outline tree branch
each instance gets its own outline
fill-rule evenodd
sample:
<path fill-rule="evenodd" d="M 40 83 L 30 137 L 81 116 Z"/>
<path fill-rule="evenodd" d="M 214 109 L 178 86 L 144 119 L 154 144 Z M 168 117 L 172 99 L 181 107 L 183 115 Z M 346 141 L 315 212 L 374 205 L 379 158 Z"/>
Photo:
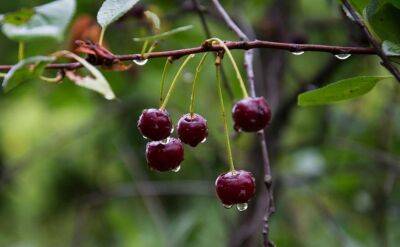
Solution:
<path fill-rule="evenodd" d="M 400 71 L 391 63 L 389 59 L 383 51 L 379 42 L 375 39 L 370 31 L 351 4 L 350 4 L 348 0 L 342 0 L 342 1 L 344 5 L 351 15 L 355 21 L 361 28 L 362 30 L 365 34 L 370 43 L 374 48 L 377 54 L 381 59 L 382 60 L 382 64 L 397 80 L 400 84 Z"/>
<path fill-rule="evenodd" d="M 266 208 L 264 216 L 263 235 L 263 243 L 264 247 L 273 246 L 269 239 L 269 220 L 270 216 L 274 213 L 275 209 L 273 197 L 272 184 L 272 178 L 271 169 L 266 141 L 264 129 L 258 132 L 259 140 L 262 152 L 264 173 L 264 182 L 266 187 L 267 201 Z M 248 79 L 248 83 L 250 86 L 250 91 L 251 97 L 256 97 L 255 83 L 254 78 L 254 71 L 253 67 L 254 53 L 251 49 L 245 52 L 244 64 Z M 217 10 L 221 15 L 226 23 L 237 35 L 241 39 L 246 42 L 250 41 L 249 40 L 248 36 L 240 29 L 230 17 L 218 0 L 213 0 L 213 4 L 214 4 Z"/>
<path fill-rule="evenodd" d="M 292 51 L 290 52 L 301 51 L 324 52 L 335 54 L 353 54 L 376 55 L 377 53 L 373 48 L 363 47 L 332 46 L 328 45 L 310 44 L 303 44 L 285 43 L 257 40 L 252 41 L 226 41 L 226 46 L 232 50 L 248 50 L 258 48 L 265 48 Z M 145 55 L 147 59 L 167 57 L 172 57 L 175 59 L 191 54 L 222 51 L 222 47 L 218 45 L 201 45 L 203 46 L 181 49 L 156 52 L 152 52 Z M 75 70 L 83 66 L 79 63 L 67 63 L 49 64 L 46 69 L 58 69 Z M 124 55 L 115 55 L 115 57 L 121 61 L 130 61 L 143 59 L 143 55 L 139 54 L 128 54 Z M 13 65 L 0 65 L 0 71 L 7 71 L 11 69 Z"/>

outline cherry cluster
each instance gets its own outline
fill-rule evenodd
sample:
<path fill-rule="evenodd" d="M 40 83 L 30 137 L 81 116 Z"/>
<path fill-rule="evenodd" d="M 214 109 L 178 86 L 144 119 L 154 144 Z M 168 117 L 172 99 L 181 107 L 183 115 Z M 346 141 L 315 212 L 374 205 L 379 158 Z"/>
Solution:
<path fill-rule="evenodd" d="M 199 144 L 205 141 L 208 135 L 207 120 L 199 114 L 191 113 L 183 115 L 179 120 L 177 126 L 178 139 L 170 136 L 174 130 L 169 113 L 164 109 L 159 109 L 147 109 L 143 111 L 138 121 L 138 128 L 143 136 L 151 140 L 147 145 L 146 150 L 147 163 L 151 169 L 162 172 L 169 171 L 179 171 L 181 162 L 184 160 L 184 148 L 182 142 L 194 148 Z M 230 207 L 236 203 L 238 210 L 245 210 L 247 207 L 247 202 L 255 195 L 255 180 L 253 176 L 250 172 L 242 170 L 232 170 L 218 176 L 215 183 L 217 195 L 225 207 Z M 271 111 L 266 101 L 263 97 L 253 98 L 247 97 L 237 102 L 232 109 L 232 115 L 234 123 L 234 127 L 235 131 L 254 132 L 260 131 L 268 125 L 271 119 Z"/>

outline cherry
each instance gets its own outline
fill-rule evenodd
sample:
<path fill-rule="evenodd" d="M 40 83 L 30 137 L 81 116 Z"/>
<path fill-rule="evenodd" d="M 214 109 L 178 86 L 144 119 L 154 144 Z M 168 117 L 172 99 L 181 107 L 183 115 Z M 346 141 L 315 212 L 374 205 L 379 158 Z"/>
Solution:
<path fill-rule="evenodd" d="M 187 144 L 193 147 L 197 146 L 201 142 L 205 141 L 208 135 L 207 120 L 200 115 L 196 114 L 190 115 L 192 114 L 186 114 L 181 117 L 178 123 L 177 128 L 179 138 L 182 142 Z"/>
<path fill-rule="evenodd" d="M 232 110 L 232 115 L 234 122 L 234 127 L 236 131 L 255 132 L 259 131 L 266 127 L 269 123 L 271 119 L 271 111 L 269 106 L 264 97 L 258 97 L 256 98 L 246 98 L 239 101 L 235 104 Z"/>
<path fill-rule="evenodd" d="M 165 139 L 171 134 L 172 130 L 172 123 L 169 114 L 166 110 L 154 109 L 145 109 L 142 113 L 138 121 L 138 127 L 143 136 L 150 139 L 155 141 Z"/>
<path fill-rule="evenodd" d="M 178 171 L 180 164 L 184 159 L 184 150 L 181 141 L 175 138 L 169 138 L 165 141 L 153 141 L 148 143 L 146 149 L 146 157 L 148 165 L 153 169 L 159 171 L 167 171 L 174 170 Z"/>
<path fill-rule="evenodd" d="M 245 204 L 254 196 L 255 192 L 255 179 L 251 173 L 243 170 L 236 170 L 221 174 L 216 180 L 215 185 L 217 194 L 222 203 L 228 208 L 234 204 L 238 204 L 237 206 L 241 204 Z"/>

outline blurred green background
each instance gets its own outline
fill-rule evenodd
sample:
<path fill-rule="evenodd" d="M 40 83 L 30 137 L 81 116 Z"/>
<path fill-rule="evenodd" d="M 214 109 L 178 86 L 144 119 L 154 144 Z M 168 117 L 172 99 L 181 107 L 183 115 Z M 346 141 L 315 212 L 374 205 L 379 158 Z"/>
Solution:
<path fill-rule="evenodd" d="M 57 86 L 35 80 L 25 84 L 7 94 L 0 94 L 0 246 L 261 246 L 262 221 L 265 204 L 260 148 L 254 135 L 232 133 L 234 157 L 237 168 L 251 170 L 258 179 L 258 193 L 245 212 L 224 208 L 215 196 L 213 183 L 216 177 L 227 169 L 222 123 L 219 111 L 212 56 L 209 56 L 199 81 L 196 111 L 207 118 L 210 130 L 208 141 L 195 149 L 185 146 L 185 160 L 179 173 L 156 173 L 149 170 L 144 157 L 146 141 L 138 133 L 136 122 L 143 108 L 157 107 L 160 81 L 164 59 L 153 59 L 144 66 L 135 66 L 127 72 L 104 72 L 119 100 L 109 102 L 95 93 L 76 86 L 67 80 Z M 329 54 L 307 52 L 299 57 L 285 51 L 259 50 L 256 55 L 255 66 L 258 95 L 264 95 L 273 107 L 274 119 L 267 131 L 269 148 L 273 169 L 276 212 L 271 219 L 271 239 L 279 246 L 397 246 L 400 239 L 400 193 L 397 180 L 400 169 L 400 113 L 398 84 L 389 80 L 381 83 L 370 93 L 358 99 L 324 107 L 296 107 L 296 94 L 328 82 L 359 75 L 387 75 L 374 56 L 354 56 L 342 61 Z M 247 1 L 231 0 L 221 2 L 250 36 L 273 41 L 368 46 L 366 40 L 353 23 L 346 18 L 336 1 L 319 0 L 255 0 Z M 175 49 L 196 46 L 206 39 L 199 17 L 190 1 L 160 1 L 141 1 L 161 17 L 163 30 L 190 24 L 194 25 L 194 29 L 171 37 L 161 43 L 157 50 Z M 143 35 L 143 24 L 133 16 L 128 15 L 121 21 L 109 27 L 106 36 L 107 47 L 116 54 L 139 52 L 142 46 L 131 39 Z M 186 69 L 167 108 L 176 124 L 180 116 L 188 111 L 193 72 L 201 56 L 197 56 Z M 209 1 L 200 1 L 207 10 L 206 17 L 213 36 L 228 40 L 238 39 L 222 22 Z M 69 32 L 62 44 L 46 41 L 27 44 L 27 56 L 45 55 L 61 49 L 69 49 Z M 16 62 L 18 44 L 0 36 L 0 64 L 12 64 Z M 231 94 L 226 90 L 226 108 L 230 109 L 234 101 L 240 99 L 240 90 L 230 64 L 226 63 L 224 67 Z M 0 14 L 49 2 L 36 0 L 1 1 Z M 86 14 L 95 17 L 102 1 L 79 0 L 76 17 Z M 242 65 L 243 52 L 234 51 L 237 61 Z M 180 63 L 175 62 L 169 74 L 169 82 Z"/>

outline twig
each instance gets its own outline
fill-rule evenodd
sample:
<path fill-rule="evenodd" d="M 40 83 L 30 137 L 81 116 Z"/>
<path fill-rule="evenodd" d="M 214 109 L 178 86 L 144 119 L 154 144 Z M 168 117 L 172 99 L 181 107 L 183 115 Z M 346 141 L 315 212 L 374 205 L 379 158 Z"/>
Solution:
<path fill-rule="evenodd" d="M 383 51 L 380 44 L 374 37 L 367 27 L 364 22 L 357 13 L 348 0 L 342 0 L 342 1 L 344 5 L 351 15 L 355 21 L 361 28 L 362 30 L 365 34 L 370 43 L 374 48 L 377 54 L 381 59 L 382 60 L 382 64 L 397 80 L 400 84 L 400 71 L 391 63 L 389 59 Z"/>
<path fill-rule="evenodd" d="M 208 39 L 212 38 L 212 34 L 204 14 L 203 8 L 200 4 L 198 0 L 192 0 L 195 10 L 199 16 L 201 23 L 203 29 L 206 37 Z M 233 92 L 228 82 L 225 70 L 222 64 L 221 65 L 221 78 L 225 89 L 228 94 L 229 98 L 232 99 L 234 98 Z M 215 54 L 216 58 L 217 54 Z"/>
<path fill-rule="evenodd" d="M 324 52 L 335 54 L 353 54 L 376 55 L 376 51 L 372 48 L 364 47 L 331 46 L 330 45 L 310 44 L 297 44 L 255 40 L 253 41 L 226 41 L 225 44 L 231 50 L 248 50 L 258 48 L 265 48 L 292 51 L 290 52 L 301 51 Z M 202 46 L 175 50 L 171 50 L 158 52 L 153 52 L 146 54 L 146 59 L 169 57 L 176 59 L 187 55 L 208 52 L 215 52 L 224 50 L 220 45 L 204 45 Z M 45 68 L 52 69 L 58 69 L 75 70 L 83 66 L 79 63 L 60 63 L 56 64 L 50 64 Z M 128 54 L 124 55 L 117 55 L 114 57 L 121 61 L 126 61 L 139 60 L 143 59 L 142 54 Z M 13 65 L 0 65 L 0 71 L 7 71 L 11 69 Z"/>
<path fill-rule="evenodd" d="M 264 129 L 258 132 L 260 144 L 262 151 L 264 174 L 264 181 L 266 188 L 267 197 L 267 201 L 266 210 L 264 215 L 263 236 L 263 243 L 264 247 L 273 246 L 269 239 L 269 219 L 275 210 L 273 199 L 271 167 L 270 166 L 268 151 L 265 139 L 265 134 Z M 221 15 L 226 23 L 237 35 L 241 39 L 246 42 L 250 40 L 245 33 L 238 27 L 230 17 L 218 0 L 213 0 L 213 4 L 214 4 L 217 10 Z M 254 73 L 253 64 L 254 54 L 252 50 L 248 50 L 245 54 L 244 63 L 248 79 L 248 83 L 250 86 L 250 91 L 251 97 L 256 97 L 255 85 L 254 78 Z"/>

